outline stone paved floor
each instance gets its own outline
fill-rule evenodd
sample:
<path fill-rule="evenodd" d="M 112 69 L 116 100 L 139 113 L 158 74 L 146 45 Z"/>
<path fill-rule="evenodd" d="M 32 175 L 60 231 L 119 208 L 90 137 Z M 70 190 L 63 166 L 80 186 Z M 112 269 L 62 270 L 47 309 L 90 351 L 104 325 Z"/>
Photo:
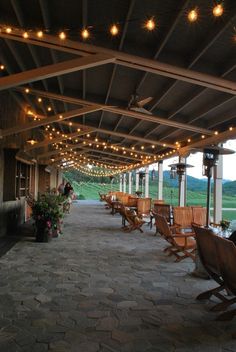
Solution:
<path fill-rule="evenodd" d="M 125 233 L 120 230 L 121 220 L 118 215 L 111 216 L 101 203 L 89 205 L 74 204 L 70 215 L 66 216 L 63 236 L 48 243 L 36 243 L 27 237 L 19 242 L 6 254 L 0 260 L 0 352 L 14 352 L 18 351 L 37 352 L 51 351 L 56 352 L 163 352 L 173 352 L 198 351 L 221 352 L 236 351 L 236 341 L 231 338 L 232 332 L 236 331 L 236 320 L 225 323 L 215 321 L 216 314 L 208 311 L 213 302 L 197 302 L 194 297 L 204 289 L 211 286 L 213 282 L 193 278 L 188 274 L 194 269 L 191 260 L 176 264 L 171 257 L 166 257 L 162 251 L 165 244 L 163 239 L 153 236 L 153 232 L 146 228 L 143 234 L 137 232 Z"/>

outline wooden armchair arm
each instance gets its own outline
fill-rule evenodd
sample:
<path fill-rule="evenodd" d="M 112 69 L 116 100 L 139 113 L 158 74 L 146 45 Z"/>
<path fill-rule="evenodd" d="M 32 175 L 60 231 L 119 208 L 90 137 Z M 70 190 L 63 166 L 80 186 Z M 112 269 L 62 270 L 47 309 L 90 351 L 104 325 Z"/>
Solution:
<path fill-rule="evenodd" d="M 195 238 L 196 237 L 195 233 L 190 232 L 185 234 L 181 233 L 177 233 L 172 236 L 173 237 L 179 237 L 177 238 L 184 237 L 185 238 L 190 237 L 194 237 Z"/>

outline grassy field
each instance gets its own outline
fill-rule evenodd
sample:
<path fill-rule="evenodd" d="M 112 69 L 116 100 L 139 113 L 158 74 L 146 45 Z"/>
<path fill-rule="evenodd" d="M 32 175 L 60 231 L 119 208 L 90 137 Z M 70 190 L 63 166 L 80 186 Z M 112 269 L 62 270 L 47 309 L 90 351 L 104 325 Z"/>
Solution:
<path fill-rule="evenodd" d="M 77 195 L 79 199 L 99 199 L 98 193 L 106 193 L 111 190 L 119 190 L 119 184 L 117 183 L 112 185 L 110 184 L 102 184 L 90 182 L 82 182 L 78 183 L 74 180 L 72 183 L 74 190 Z M 223 194 L 223 208 L 235 208 L 235 210 L 223 211 L 223 218 L 229 220 L 236 219 L 236 197 L 231 197 Z M 206 192 L 199 192 L 187 191 L 187 205 L 206 205 Z M 174 205 L 178 205 L 178 188 L 163 187 L 163 198 L 165 202 Z M 153 200 L 157 198 L 157 182 L 154 180 L 153 182 L 151 181 L 149 186 L 150 196 Z M 133 191 L 135 186 L 133 184 Z"/>

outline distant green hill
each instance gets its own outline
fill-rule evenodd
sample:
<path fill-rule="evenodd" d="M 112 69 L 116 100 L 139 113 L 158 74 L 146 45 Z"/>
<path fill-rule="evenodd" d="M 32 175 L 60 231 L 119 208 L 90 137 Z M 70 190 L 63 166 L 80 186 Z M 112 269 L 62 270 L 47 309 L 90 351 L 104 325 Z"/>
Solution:
<path fill-rule="evenodd" d="M 223 184 L 223 193 L 226 195 L 232 196 L 236 196 L 236 181 L 228 181 Z"/>
<path fill-rule="evenodd" d="M 195 191 L 205 192 L 207 185 L 207 178 L 203 179 L 199 179 L 191 176 L 187 176 L 187 186 L 188 190 Z M 174 179 L 170 179 L 170 175 L 169 171 L 164 171 L 163 175 L 164 179 L 164 184 L 167 188 L 168 187 L 178 188 L 178 178 Z"/>

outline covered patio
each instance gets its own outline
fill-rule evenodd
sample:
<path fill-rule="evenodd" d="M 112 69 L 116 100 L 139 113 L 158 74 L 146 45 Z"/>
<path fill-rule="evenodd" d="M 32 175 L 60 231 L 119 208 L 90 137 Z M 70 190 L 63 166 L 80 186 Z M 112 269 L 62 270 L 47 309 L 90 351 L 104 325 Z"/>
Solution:
<path fill-rule="evenodd" d="M 193 263 L 189 260 L 174 264 L 172 257 L 168 257 L 162 252 L 164 240 L 158 236 L 153 236 L 154 230 L 146 229 L 144 235 L 136 232 L 126 233 L 120 230 L 121 220 L 118 214 L 112 217 L 101 202 L 90 204 L 81 201 L 74 203 L 70 214 L 65 217 L 64 235 L 48 244 L 35 243 L 31 237 L 22 238 L 0 261 L 1 269 L 1 318 L 0 345 L 2 351 L 29 351 L 82 352 L 165 351 L 219 351 L 224 352 L 235 351 L 235 343 L 230 337 L 236 326 L 235 320 L 228 323 L 215 321 L 217 314 L 209 311 L 214 302 L 196 301 L 196 295 L 215 284 L 209 280 L 200 280 L 189 275 L 193 269 Z"/>
<path fill-rule="evenodd" d="M 148 215 L 150 215 L 151 201 L 149 194 L 149 165 L 158 164 L 157 201 L 164 202 L 163 195 L 163 162 L 173 156 L 186 165 L 189 154 L 205 150 L 212 161 L 209 151 L 216 150 L 227 140 L 236 138 L 235 109 L 236 82 L 236 4 L 235 0 L 215 1 L 211 0 L 149 1 L 84 0 L 80 1 L 44 0 L 0 0 L 0 243 L 0 343 L 0 350 L 8 352 L 81 351 L 88 352 L 199 351 L 230 352 L 236 349 L 232 336 L 236 326 L 235 320 L 223 323 L 215 321 L 216 314 L 209 311 L 213 301 L 195 301 L 196 295 L 215 283 L 190 276 L 195 266 L 189 258 L 178 264 L 163 253 L 164 240 L 142 222 L 144 233 L 134 232 L 121 231 L 121 217 L 115 213 L 112 217 L 100 202 L 74 202 L 70 214 L 65 215 L 63 235 L 48 243 L 35 243 L 32 236 L 18 236 L 16 245 L 4 241 L 17 235 L 20 227 L 31 219 L 32 211 L 29 205 L 29 198 L 35 201 L 45 194 L 56 194 L 67 170 L 76 170 L 90 177 L 119 177 L 120 192 L 127 198 L 139 192 L 141 174 L 143 199 L 149 199 Z M 222 155 L 217 155 L 219 163 L 210 166 L 214 179 L 214 222 L 222 221 Z M 179 206 L 186 206 L 186 176 L 182 172 L 179 185 Z M 138 221 L 134 212 L 133 221 Z"/>

